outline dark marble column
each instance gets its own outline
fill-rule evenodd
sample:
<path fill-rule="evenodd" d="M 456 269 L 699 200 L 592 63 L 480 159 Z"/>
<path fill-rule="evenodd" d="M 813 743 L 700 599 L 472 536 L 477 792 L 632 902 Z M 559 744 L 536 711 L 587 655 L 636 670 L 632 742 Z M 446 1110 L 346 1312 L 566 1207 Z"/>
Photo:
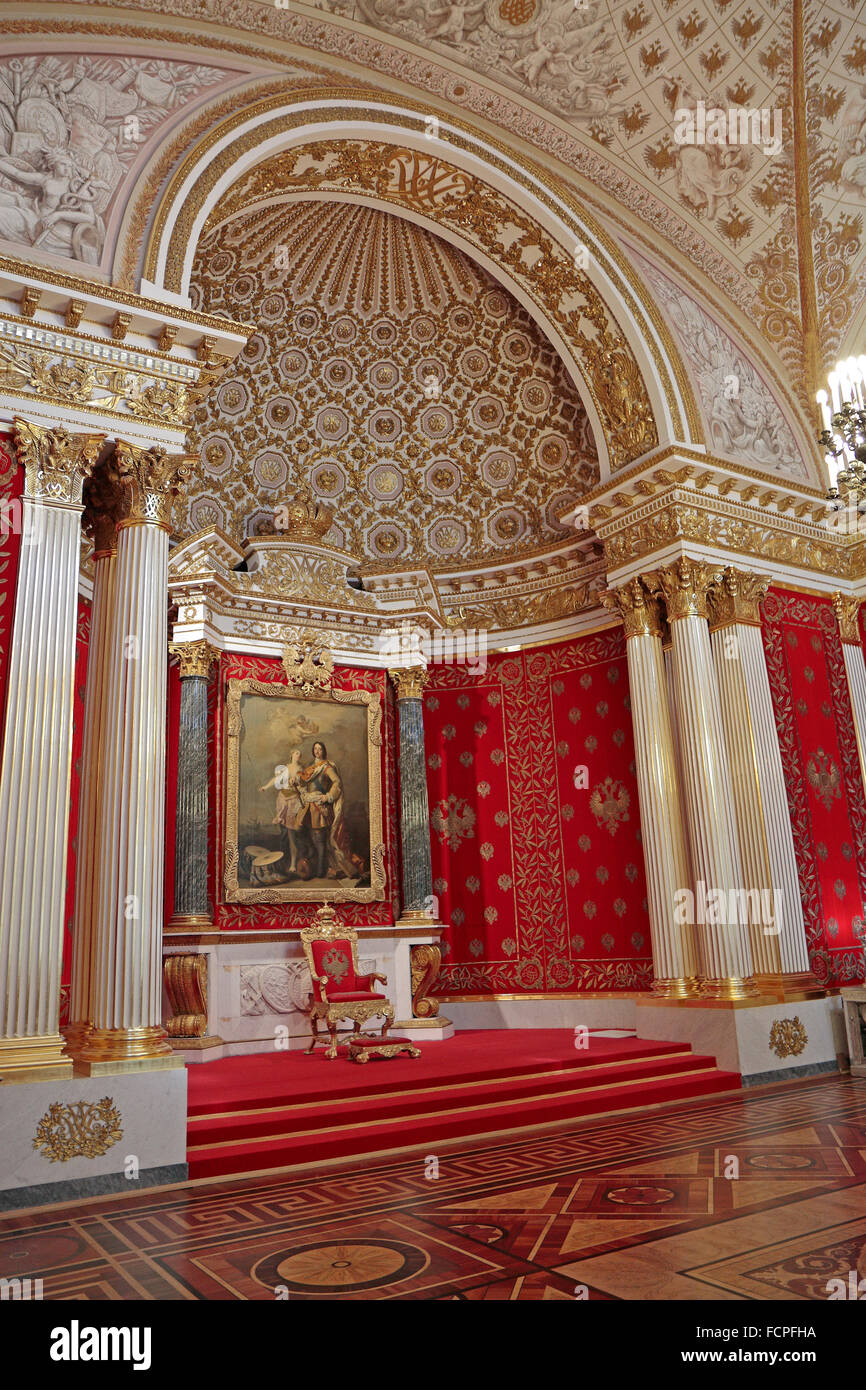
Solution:
<path fill-rule="evenodd" d="M 207 891 L 208 837 L 207 721 L 208 713 L 208 681 L 212 664 L 220 654 L 204 640 L 186 643 L 171 644 L 170 649 L 179 662 L 181 683 L 181 701 L 179 729 L 175 855 L 174 913 L 168 925 L 171 930 L 198 930 L 212 926 L 212 910 Z"/>
<path fill-rule="evenodd" d="M 425 762 L 422 693 L 429 675 L 422 666 L 389 671 L 397 691 L 399 731 L 399 769 L 401 812 L 401 843 L 403 899 L 401 920 L 412 917 L 432 921 L 438 920 L 431 904 L 433 895 L 428 803 Z"/>

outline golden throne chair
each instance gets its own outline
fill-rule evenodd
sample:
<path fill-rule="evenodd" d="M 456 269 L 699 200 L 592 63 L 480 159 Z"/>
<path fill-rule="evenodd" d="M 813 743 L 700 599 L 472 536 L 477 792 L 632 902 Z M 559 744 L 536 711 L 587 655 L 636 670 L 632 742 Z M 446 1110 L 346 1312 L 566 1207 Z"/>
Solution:
<path fill-rule="evenodd" d="M 383 1019 L 382 1033 L 383 1039 L 394 1020 L 394 1008 L 385 995 L 374 990 L 376 981 L 386 984 L 388 978 L 375 972 L 359 974 L 357 952 L 357 933 L 351 928 L 338 924 L 333 907 L 326 903 L 317 911 L 317 925 L 301 929 L 300 934 L 313 985 L 309 1000 L 312 1039 L 308 1053 L 313 1051 L 319 1039 L 318 1022 L 323 1019 L 331 1036 L 326 1058 L 337 1058 L 337 1025 L 344 1020 L 352 1020 L 356 1036 L 367 1019 L 379 1016 Z"/>

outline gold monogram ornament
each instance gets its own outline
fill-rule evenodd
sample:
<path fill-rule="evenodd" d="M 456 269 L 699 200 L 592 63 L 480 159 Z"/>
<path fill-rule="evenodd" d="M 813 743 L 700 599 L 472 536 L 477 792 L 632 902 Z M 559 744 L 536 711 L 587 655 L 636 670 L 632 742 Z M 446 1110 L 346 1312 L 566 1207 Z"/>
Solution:
<path fill-rule="evenodd" d="M 799 1017 L 795 1015 L 793 1019 L 776 1020 L 771 1026 L 769 1038 L 769 1048 L 780 1058 L 799 1055 L 803 1052 L 808 1043 L 808 1036 L 805 1028 Z"/>
<path fill-rule="evenodd" d="M 58 1102 L 51 1104 L 39 1123 L 32 1146 L 41 1151 L 51 1162 L 68 1161 L 76 1157 L 94 1158 L 107 1152 L 122 1136 L 121 1117 L 111 1098 L 106 1097 L 95 1103 L 82 1101 L 65 1104 Z"/>

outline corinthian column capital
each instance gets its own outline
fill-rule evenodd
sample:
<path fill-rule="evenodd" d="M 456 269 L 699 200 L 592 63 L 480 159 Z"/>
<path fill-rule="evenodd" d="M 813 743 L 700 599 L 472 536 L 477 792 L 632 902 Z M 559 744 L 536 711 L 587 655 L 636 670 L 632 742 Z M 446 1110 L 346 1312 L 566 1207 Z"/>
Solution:
<path fill-rule="evenodd" d="M 430 673 L 425 667 L 417 665 L 415 666 L 389 670 L 389 675 L 396 688 L 398 701 L 408 699 L 421 699 L 425 687 L 429 679 Z"/>
<path fill-rule="evenodd" d="M 639 636 L 662 636 L 662 622 L 658 603 L 649 593 L 640 579 L 634 578 L 622 586 L 604 591 L 600 596 L 605 607 L 617 613 L 623 623 L 626 640 Z"/>
<path fill-rule="evenodd" d="M 48 428 L 20 418 L 14 421 L 15 448 L 18 460 L 25 470 L 25 496 L 30 499 L 50 503 L 81 505 L 84 481 L 91 473 L 105 444 L 106 436 L 72 433 L 63 426 Z"/>
<path fill-rule="evenodd" d="M 739 624 L 761 627 L 760 608 L 769 586 L 769 579 L 745 571 L 741 571 L 729 566 L 724 571 L 718 583 L 710 588 L 707 593 L 711 627 L 716 628 Z"/>
<path fill-rule="evenodd" d="M 833 596 L 833 604 L 842 643 L 847 645 L 860 646 L 861 642 L 859 628 L 859 611 L 861 602 L 858 598 L 844 595 L 840 592 L 835 592 Z"/>
<path fill-rule="evenodd" d="M 124 516 L 120 526 L 151 524 L 168 530 L 174 502 L 182 487 L 190 479 L 193 455 L 170 455 L 158 445 L 147 449 L 118 439 L 115 450 L 115 465 L 120 483 L 124 490 Z"/>
<path fill-rule="evenodd" d="M 707 595 L 712 586 L 718 582 L 722 568 L 684 556 L 672 564 L 641 576 L 649 591 L 663 596 L 669 622 L 694 616 L 704 618 L 708 616 Z"/>
<path fill-rule="evenodd" d="M 93 539 L 94 559 L 116 552 L 117 543 L 116 530 L 122 515 L 123 497 L 115 476 L 107 466 L 100 466 L 87 480 L 83 489 L 84 514 L 83 519 L 83 530 Z"/>
<path fill-rule="evenodd" d="M 219 659 L 220 651 L 203 639 L 182 643 L 169 643 L 170 654 L 177 659 L 181 679 L 192 677 L 208 678 L 213 664 Z"/>

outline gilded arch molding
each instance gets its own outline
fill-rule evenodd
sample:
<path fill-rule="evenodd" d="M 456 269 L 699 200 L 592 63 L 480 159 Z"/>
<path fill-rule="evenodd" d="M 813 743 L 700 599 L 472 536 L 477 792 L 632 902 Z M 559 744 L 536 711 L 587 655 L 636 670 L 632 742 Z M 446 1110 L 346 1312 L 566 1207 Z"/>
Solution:
<path fill-rule="evenodd" d="M 516 288 L 544 327 L 553 327 L 592 416 L 601 425 L 599 444 L 615 472 L 666 441 L 689 439 L 700 447 L 703 437 L 691 385 L 678 351 L 648 292 L 606 232 L 582 212 L 573 196 L 551 175 L 466 130 L 444 123 L 440 140 L 424 139 L 427 117 L 422 109 L 408 112 L 372 93 L 365 103 L 356 91 L 305 93 L 293 106 L 274 96 L 214 126 L 177 167 L 156 210 L 144 254 L 144 284 L 183 297 L 187 291 L 195 249 L 204 225 L 238 210 L 238 196 L 247 196 L 249 204 L 278 195 L 342 194 L 379 203 L 393 212 L 434 220 L 440 233 L 484 260 Z"/>

